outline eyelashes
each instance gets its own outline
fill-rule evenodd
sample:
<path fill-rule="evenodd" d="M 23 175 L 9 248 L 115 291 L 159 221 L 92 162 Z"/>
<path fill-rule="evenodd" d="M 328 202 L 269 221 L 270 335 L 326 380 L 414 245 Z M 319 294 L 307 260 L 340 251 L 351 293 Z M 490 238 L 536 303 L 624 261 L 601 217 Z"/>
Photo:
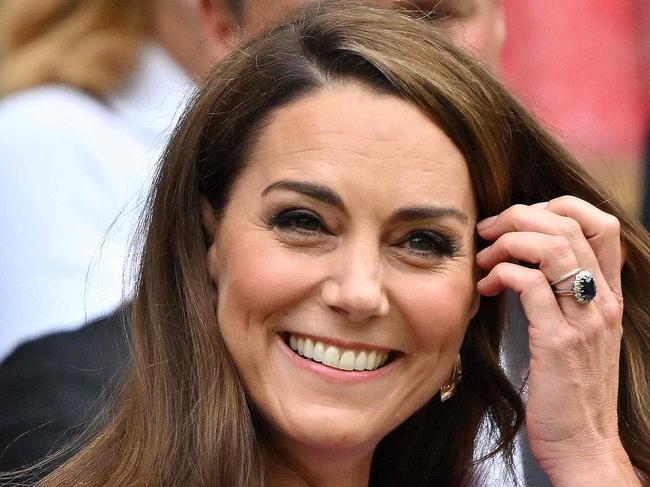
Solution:
<path fill-rule="evenodd" d="M 302 239 L 309 243 L 333 235 L 319 216 L 310 210 L 302 209 L 287 209 L 279 212 L 270 217 L 268 223 L 269 227 L 273 228 L 296 239 Z M 439 259 L 443 257 L 453 257 L 459 249 L 457 238 L 450 235 L 428 229 L 419 229 L 410 232 L 391 246 L 405 250 L 410 254 L 420 258 Z"/>
<path fill-rule="evenodd" d="M 410 233 L 401 243 L 402 246 L 407 248 L 415 253 L 423 255 L 433 255 L 450 257 L 456 254 L 457 244 L 455 240 L 451 237 L 442 235 L 439 233 L 429 230 L 417 230 Z"/>
<path fill-rule="evenodd" d="M 270 226 L 286 231 L 303 234 L 322 233 L 328 233 L 320 217 L 310 211 L 302 209 L 284 210 L 270 218 Z"/>

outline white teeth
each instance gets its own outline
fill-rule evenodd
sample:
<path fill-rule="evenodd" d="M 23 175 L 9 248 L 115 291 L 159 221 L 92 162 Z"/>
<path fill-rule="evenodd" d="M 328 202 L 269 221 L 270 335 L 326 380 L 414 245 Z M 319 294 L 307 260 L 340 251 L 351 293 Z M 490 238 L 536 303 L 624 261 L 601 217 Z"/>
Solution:
<path fill-rule="evenodd" d="M 325 351 L 322 363 L 331 367 L 338 368 L 339 365 L 340 353 L 337 347 L 329 346 Z"/>
<path fill-rule="evenodd" d="M 354 370 L 359 371 L 367 370 L 368 371 L 374 370 L 384 365 L 389 357 L 387 352 L 378 352 L 375 350 L 347 350 L 331 345 L 326 345 L 322 342 L 307 338 L 289 335 L 289 346 L 300 355 L 317 362 L 321 362 L 325 365 L 342 370 L 350 371 Z"/>
<path fill-rule="evenodd" d="M 378 368 L 381 364 L 383 358 L 383 354 L 382 353 L 378 353 L 376 359 L 375 364 L 375 368 Z"/>
<path fill-rule="evenodd" d="M 313 360 L 318 362 L 322 362 L 323 357 L 325 349 L 324 345 L 320 342 L 316 342 L 314 346 L 313 356 L 312 358 Z"/>
<path fill-rule="evenodd" d="M 344 352 L 341 355 L 338 365 L 338 368 L 345 370 L 354 370 L 355 364 L 355 353 L 349 350 Z"/>
<path fill-rule="evenodd" d="M 372 350 L 368 355 L 366 361 L 366 370 L 373 370 L 375 369 L 376 357 L 376 351 Z"/>
<path fill-rule="evenodd" d="M 307 338 L 306 337 L 304 344 L 302 355 L 307 358 L 311 358 L 313 357 L 314 349 L 314 343 L 311 339 Z"/>
<path fill-rule="evenodd" d="M 364 351 L 362 351 L 356 354 L 355 366 L 354 369 L 358 371 L 362 371 L 365 370 L 367 353 Z"/>

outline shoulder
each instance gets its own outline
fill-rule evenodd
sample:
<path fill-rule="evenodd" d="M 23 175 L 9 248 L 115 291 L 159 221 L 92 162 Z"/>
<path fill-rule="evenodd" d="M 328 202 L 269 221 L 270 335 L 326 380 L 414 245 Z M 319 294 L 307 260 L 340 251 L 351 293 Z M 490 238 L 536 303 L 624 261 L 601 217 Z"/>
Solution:
<path fill-rule="evenodd" d="M 118 152 L 131 143 L 133 136 L 131 127 L 127 125 L 121 116 L 100 100 L 80 90 L 60 85 L 46 85 L 10 95 L 0 100 L 0 156 L 4 159 L 9 155 L 19 158 L 38 157 L 43 148 L 47 148 L 49 157 L 54 158 L 60 153 L 65 156 L 82 154 L 87 158 L 107 150 L 112 153 Z"/>
<path fill-rule="evenodd" d="M 32 189 L 47 186 L 56 178 L 57 184 L 67 184 L 72 187 L 101 184 L 105 186 L 112 176 L 121 177 L 131 164 L 137 162 L 143 150 L 131 127 L 116 113 L 101 101 L 79 90 L 59 85 L 49 85 L 10 95 L 0 101 L 0 176 L 6 183 L 0 182 L 0 187 L 16 184 Z M 14 189 L 7 187 L 10 192 L 15 193 Z"/>
<path fill-rule="evenodd" d="M 24 164 L 42 159 L 56 160 L 62 164 L 72 164 L 81 158 L 87 158 L 83 153 L 91 147 L 92 132 L 88 129 L 106 130 L 110 116 L 107 109 L 98 101 L 81 91 L 58 85 L 52 85 L 32 89 L 10 95 L 0 101 L 0 157 L 6 170 L 11 166 L 23 168 Z"/>
<path fill-rule="evenodd" d="M 100 120 L 110 115 L 109 110 L 100 101 L 80 90 L 62 85 L 48 85 L 14 93 L 0 100 L 0 126 L 13 132 L 17 128 L 27 127 L 31 129 L 42 127 L 59 131 L 75 126 L 84 127 L 84 122 Z"/>
<path fill-rule="evenodd" d="M 126 363 L 129 354 L 127 329 L 128 315 L 124 310 L 118 310 L 110 316 L 94 321 L 76 330 L 56 333 L 26 342 L 20 346 L 0 364 L 0 384 L 10 379 L 36 373 L 45 376 L 60 376 L 72 374 L 79 378 L 86 375 L 101 379 L 104 371 L 110 376 Z"/>

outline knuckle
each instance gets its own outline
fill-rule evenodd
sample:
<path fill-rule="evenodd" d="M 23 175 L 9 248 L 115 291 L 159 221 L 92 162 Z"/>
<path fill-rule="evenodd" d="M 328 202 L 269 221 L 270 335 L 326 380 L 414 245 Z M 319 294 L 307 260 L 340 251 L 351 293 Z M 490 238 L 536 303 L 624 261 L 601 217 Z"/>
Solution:
<path fill-rule="evenodd" d="M 529 284 L 529 286 L 533 287 L 544 286 L 548 285 L 548 279 L 546 275 L 542 271 L 538 269 L 528 269 L 528 272 L 526 274 L 526 279 Z"/>
<path fill-rule="evenodd" d="M 606 214 L 604 221 L 604 225 L 605 231 L 607 234 L 619 236 L 620 235 L 621 225 L 620 220 L 615 216 L 610 214 Z"/>
<path fill-rule="evenodd" d="M 551 256 L 553 260 L 564 260 L 569 257 L 573 256 L 573 251 L 571 246 L 566 238 L 562 236 L 554 236 L 549 238 L 546 244 L 547 254 Z"/>
<path fill-rule="evenodd" d="M 575 220 L 566 216 L 562 221 L 561 227 L 561 231 L 563 235 L 572 240 L 583 238 L 584 236 L 582 229 L 579 223 Z"/>
<path fill-rule="evenodd" d="M 568 205 L 574 204 L 575 202 L 579 200 L 577 197 L 570 195 L 563 195 L 553 199 L 550 203 L 551 203 L 563 206 Z"/>
<path fill-rule="evenodd" d="M 500 280 L 502 280 L 508 275 L 509 271 L 509 267 L 508 263 L 504 262 L 502 262 L 498 264 L 492 269 L 491 274 L 493 274 Z"/>
<path fill-rule="evenodd" d="M 546 256 L 545 260 L 558 263 L 565 263 L 565 261 L 572 261 L 570 262 L 566 262 L 567 265 L 573 265 L 575 262 L 575 257 L 570 242 L 564 237 L 550 237 L 546 243 L 545 248 Z"/>
<path fill-rule="evenodd" d="M 517 239 L 516 235 L 512 231 L 504 234 L 497 240 L 496 244 L 506 250 L 512 250 L 515 245 L 516 245 Z"/>
<path fill-rule="evenodd" d="M 526 219 L 526 215 L 528 210 L 528 206 L 521 204 L 515 204 L 508 209 L 507 212 L 515 225 L 516 225 Z"/>
<path fill-rule="evenodd" d="M 621 326 L 623 315 L 622 298 L 609 294 L 608 295 L 602 296 L 599 305 L 601 313 L 607 328 L 614 329 Z"/>

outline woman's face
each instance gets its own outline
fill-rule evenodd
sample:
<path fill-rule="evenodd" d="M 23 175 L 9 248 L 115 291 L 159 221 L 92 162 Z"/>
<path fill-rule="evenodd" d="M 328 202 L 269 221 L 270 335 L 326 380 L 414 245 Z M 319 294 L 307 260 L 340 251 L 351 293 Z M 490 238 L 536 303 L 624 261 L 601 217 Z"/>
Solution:
<path fill-rule="evenodd" d="M 217 316 L 220 330 L 253 404 L 265 419 L 277 441 L 291 447 L 333 452 L 372 451 L 378 441 L 434 396 L 449 378 L 467 326 L 478 305 L 474 272 L 476 207 L 465 160 L 448 137 L 414 107 L 397 97 L 378 94 L 363 86 L 347 84 L 324 88 L 276 111 L 254 146 L 246 168 L 236 182 L 222 220 L 216 223 L 207 204 L 203 209 L 204 226 L 215 238 L 208 255 L 209 273 L 218 291 Z"/>

